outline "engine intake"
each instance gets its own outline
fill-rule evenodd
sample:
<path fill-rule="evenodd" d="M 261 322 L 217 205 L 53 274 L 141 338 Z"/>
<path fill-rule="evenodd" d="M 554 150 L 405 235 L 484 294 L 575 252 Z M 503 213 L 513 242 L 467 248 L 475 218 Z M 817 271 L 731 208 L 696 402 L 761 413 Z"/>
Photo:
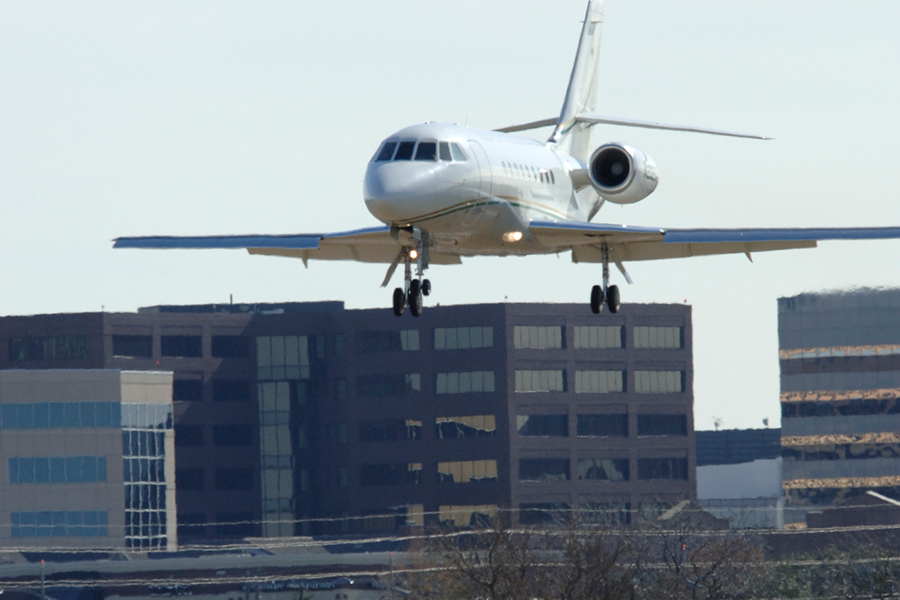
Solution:
<path fill-rule="evenodd" d="M 588 169 L 592 185 L 596 192 L 606 200 L 618 204 L 629 204 L 642 200 L 654 191 L 658 183 L 658 174 L 656 166 L 652 159 L 638 148 L 619 143 L 608 143 L 596 149 L 591 156 Z"/>

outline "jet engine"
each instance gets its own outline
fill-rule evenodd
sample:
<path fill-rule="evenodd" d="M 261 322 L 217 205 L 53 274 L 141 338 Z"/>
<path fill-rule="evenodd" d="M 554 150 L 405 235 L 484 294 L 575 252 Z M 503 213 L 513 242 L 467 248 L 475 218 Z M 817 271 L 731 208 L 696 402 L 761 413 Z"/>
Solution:
<path fill-rule="evenodd" d="M 610 202 L 618 204 L 628 204 L 638 202 L 652 193 L 658 184 L 658 172 L 655 164 L 651 158 L 638 148 L 616 142 L 602 145 L 594 151 L 590 158 L 588 168 L 592 186 L 601 197 Z"/>

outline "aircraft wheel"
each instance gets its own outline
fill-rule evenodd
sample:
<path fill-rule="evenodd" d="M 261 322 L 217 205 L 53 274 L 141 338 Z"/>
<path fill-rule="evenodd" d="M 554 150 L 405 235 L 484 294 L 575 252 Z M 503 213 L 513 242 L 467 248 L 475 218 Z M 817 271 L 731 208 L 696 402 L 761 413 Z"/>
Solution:
<path fill-rule="evenodd" d="M 601 286 L 597 285 L 593 285 L 591 292 L 591 296 L 590 305 L 592 313 L 599 314 L 602 310 L 604 302 L 604 295 Z"/>
<path fill-rule="evenodd" d="M 620 305 L 620 296 L 618 287 L 615 285 L 611 285 L 613 286 L 609 286 L 606 300 L 608 308 L 613 315 L 618 312 Z"/>
<path fill-rule="evenodd" d="M 429 279 L 424 279 L 422 283 L 421 290 L 423 295 L 425 296 L 429 296 L 431 292 L 431 283 Z"/>
<path fill-rule="evenodd" d="M 416 286 L 410 286 L 409 304 L 411 313 L 413 317 L 418 317 L 422 314 L 423 308 L 423 297 L 420 289 Z"/>
<path fill-rule="evenodd" d="M 416 296 L 416 295 L 420 295 L 421 287 L 421 281 L 417 279 L 413 279 L 410 283 L 409 288 L 409 295 L 410 305 L 412 302 L 412 298 Z"/>
<path fill-rule="evenodd" d="M 406 299 L 402 288 L 395 288 L 393 295 L 393 311 L 396 316 L 402 316 L 405 310 L 406 304 Z"/>

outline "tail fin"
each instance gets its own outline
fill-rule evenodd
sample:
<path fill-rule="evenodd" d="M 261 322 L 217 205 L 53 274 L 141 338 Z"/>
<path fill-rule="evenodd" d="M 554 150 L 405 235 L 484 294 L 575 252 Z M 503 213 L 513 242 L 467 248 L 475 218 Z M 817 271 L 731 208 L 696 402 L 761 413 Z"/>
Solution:
<path fill-rule="evenodd" d="M 589 0 L 584 23 L 569 84 L 562 109 L 553 134 L 548 141 L 559 144 L 560 148 L 579 160 L 586 161 L 592 149 L 592 127 L 590 123 L 576 123 L 576 116 L 583 113 L 594 113 L 596 106 L 596 84 L 602 25 L 603 9 L 602 0 Z"/>

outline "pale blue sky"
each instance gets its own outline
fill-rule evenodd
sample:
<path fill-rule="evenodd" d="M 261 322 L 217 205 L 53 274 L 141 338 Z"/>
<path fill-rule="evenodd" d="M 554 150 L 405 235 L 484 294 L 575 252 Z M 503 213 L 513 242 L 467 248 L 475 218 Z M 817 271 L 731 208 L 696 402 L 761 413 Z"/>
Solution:
<path fill-rule="evenodd" d="M 378 287 L 385 270 L 378 266 L 302 262 L 229 251 L 112 252 L 110 240 L 118 235 L 312 232 L 374 225 L 361 200 L 361 182 L 366 163 L 383 137 L 408 124 L 436 119 L 490 128 L 557 115 L 571 67 L 585 4 L 582 0 L 511 0 L 436 2 L 388 2 L 0 2 L 0 200 L 7 213 L 0 223 L 0 314 L 130 310 L 152 304 L 262 301 L 343 299 L 348 307 L 388 307 L 391 293 Z M 900 225 L 898 152 L 900 88 L 895 65 L 900 52 L 900 4 L 892 0 L 758 2 L 609 0 L 605 10 L 598 113 L 761 133 L 778 139 L 766 142 L 599 126 L 596 141 L 621 140 L 639 146 L 655 159 L 662 178 L 657 193 L 636 206 L 603 208 L 595 221 L 678 227 Z M 696 427 L 707 430 L 719 416 L 727 427 L 757 427 L 766 416 L 778 424 L 777 296 L 856 286 L 900 286 L 900 242 L 826 242 L 817 250 L 738 256 L 629 264 L 636 285 L 622 287 L 624 302 L 687 302 L 693 306 Z M 568 256 L 469 260 L 463 267 L 433 267 L 434 303 L 522 301 L 586 302 L 600 267 L 571 264 Z"/>

